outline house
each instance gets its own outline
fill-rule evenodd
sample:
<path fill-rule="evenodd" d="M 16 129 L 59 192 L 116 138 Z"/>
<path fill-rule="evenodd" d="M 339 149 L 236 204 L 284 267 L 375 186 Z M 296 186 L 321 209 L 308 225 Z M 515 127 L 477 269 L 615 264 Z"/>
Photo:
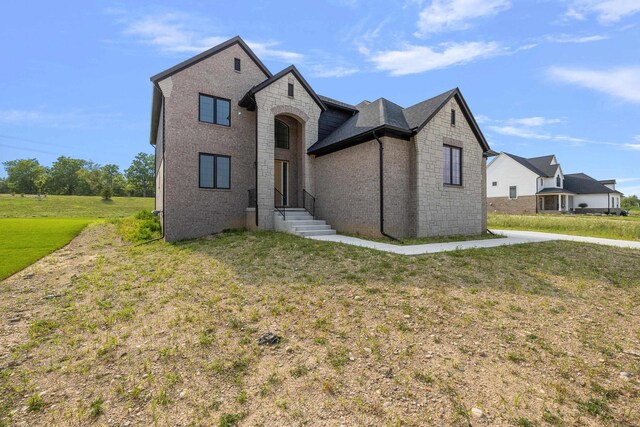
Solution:
<path fill-rule="evenodd" d="M 274 75 L 240 37 L 235 37 L 152 77 L 153 88 L 150 141 L 156 152 L 156 205 L 167 241 L 198 237 L 231 228 L 253 228 L 288 231 L 303 235 L 328 234 L 337 231 L 373 236 L 387 235 L 395 237 L 476 234 L 486 231 L 485 181 L 486 159 L 492 152 L 459 89 L 453 89 L 405 109 L 383 98 L 354 105 L 318 95 L 293 64 Z"/>
<path fill-rule="evenodd" d="M 583 173 L 565 174 L 555 155 L 550 155 L 532 158 L 524 158 L 503 151 L 487 166 L 487 194 L 489 212 L 522 213 L 567 212 L 590 213 L 620 213 L 620 201 L 622 193 L 615 189 L 616 180 L 599 181 Z"/>

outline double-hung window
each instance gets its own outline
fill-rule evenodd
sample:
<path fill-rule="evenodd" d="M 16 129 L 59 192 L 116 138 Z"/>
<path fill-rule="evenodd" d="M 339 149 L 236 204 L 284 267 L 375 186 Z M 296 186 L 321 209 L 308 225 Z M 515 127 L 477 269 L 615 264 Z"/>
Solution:
<path fill-rule="evenodd" d="M 443 145 L 443 172 L 444 184 L 462 186 L 462 149 L 460 148 L 447 145 Z"/>
<path fill-rule="evenodd" d="M 275 144 L 276 148 L 289 149 L 289 128 L 282 120 L 275 119 Z"/>
<path fill-rule="evenodd" d="M 219 155 L 204 153 L 200 153 L 199 158 L 199 188 L 216 189 L 230 189 L 230 156 Z"/>
<path fill-rule="evenodd" d="M 199 121 L 206 123 L 230 126 L 230 117 L 231 113 L 230 104 L 230 100 L 209 95 L 199 94 Z"/>

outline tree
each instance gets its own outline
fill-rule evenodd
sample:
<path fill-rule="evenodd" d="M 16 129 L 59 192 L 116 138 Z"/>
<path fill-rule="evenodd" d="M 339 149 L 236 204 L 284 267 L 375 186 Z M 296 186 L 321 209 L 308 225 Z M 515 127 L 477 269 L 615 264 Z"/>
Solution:
<path fill-rule="evenodd" d="M 32 194 L 36 193 L 37 189 L 36 181 L 38 177 L 46 172 L 46 169 L 40 165 L 37 159 L 20 159 L 16 160 L 8 161 L 2 163 L 7 174 L 6 182 L 9 189 L 11 191 L 19 193 L 27 193 Z"/>
<path fill-rule="evenodd" d="M 0 194 L 5 194 L 10 192 L 9 186 L 6 178 L 0 178 Z"/>
<path fill-rule="evenodd" d="M 50 177 L 49 188 L 52 193 L 68 195 L 78 194 L 78 190 L 81 185 L 81 176 L 83 175 L 78 173 L 87 166 L 88 162 L 81 159 L 75 159 L 63 156 L 60 156 L 53 164 L 50 171 Z"/>
<path fill-rule="evenodd" d="M 133 195 L 141 195 L 145 197 L 154 195 L 154 183 L 155 161 L 154 156 L 152 155 L 140 152 L 135 157 L 130 167 L 125 170 L 125 174 L 127 181 L 127 186 Z"/>
<path fill-rule="evenodd" d="M 622 198 L 621 205 L 623 208 L 627 209 L 636 207 L 640 207 L 640 201 L 637 195 L 630 195 L 632 196 L 627 196 Z"/>

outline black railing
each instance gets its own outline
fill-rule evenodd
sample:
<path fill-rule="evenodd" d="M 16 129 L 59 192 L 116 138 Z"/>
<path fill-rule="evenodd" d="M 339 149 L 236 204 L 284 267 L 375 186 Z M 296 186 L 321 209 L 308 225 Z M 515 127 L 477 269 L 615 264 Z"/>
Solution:
<path fill-rule="evenodd" d="M 257 191 L 254 187 L 253 189 L 248 190 L 248 207 L 251 208 L 256 208 L 257 206 Z"/>
<path fill-rule="evenodd" d="M 316 200 L 314 196 L 313 196 L 305 190 L 303 188 L 303 208 L 312 215 L 313 219 L 315 219 L 315 202 Z"/>
<path fill-rule="evenodd" d="M 285 220 L 285 207 L 287 204 L 287 199 L 278 189 L 274 187 L 274 208 L 283 216 L 283 220 Z"/>

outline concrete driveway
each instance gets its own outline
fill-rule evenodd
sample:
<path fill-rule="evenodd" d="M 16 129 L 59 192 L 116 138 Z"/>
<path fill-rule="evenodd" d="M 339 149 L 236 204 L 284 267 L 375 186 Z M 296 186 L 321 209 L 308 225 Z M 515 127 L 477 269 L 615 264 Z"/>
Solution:
<path fill-rule="evenodd" d="M 496 239 L 476 240 L 403 246 L 367 240 L 349 236 L 339 235 L 314 236 L 308 238 L 316 240 L 338 242 L 403 255 L 417 255 L 475 248 L 489 248 L 501 246 L 557 240 L 565 240 L 629 248 L 640 249 L 640 242 L 589 237 L 527 231 L 505 230 L 491 230 L 495 233 L 506 237 Z"/>

